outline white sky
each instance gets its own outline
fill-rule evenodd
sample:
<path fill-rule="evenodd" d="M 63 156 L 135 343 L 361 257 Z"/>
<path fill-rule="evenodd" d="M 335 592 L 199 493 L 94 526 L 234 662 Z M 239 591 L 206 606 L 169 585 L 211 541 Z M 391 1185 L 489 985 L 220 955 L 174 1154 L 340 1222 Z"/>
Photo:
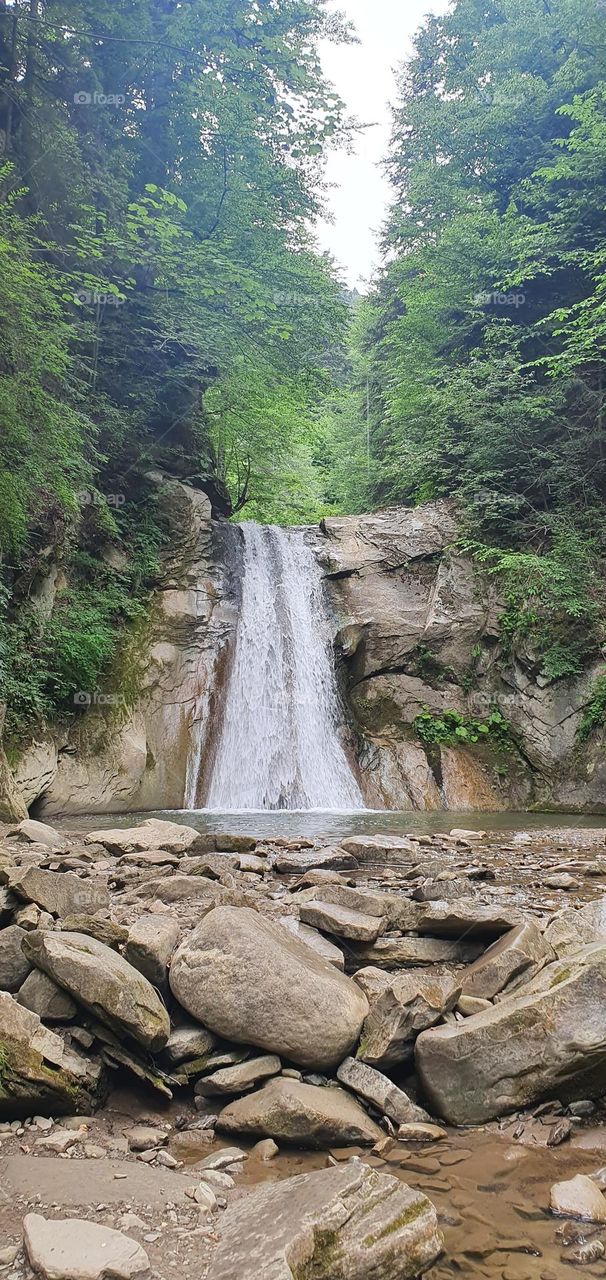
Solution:
<path fill-rule="evenodd" d="M 391 123 L 389 105 L 396 97 L 395 68 L 412 53 L 411 39 L 426 13 L 442 13 L 448 6 L 447 0 L 330 0 L 330 9 L 344 11 L 355 24 L 361 44 L 341 47 L 323 43 L 322 58 L 325 71 L 345 102 L 350 114 L 373 126 L 357 137 L 354 154 L 334 153 L 329 157 L 327 177 L 334 186 L 329 202 L 334 219 L 334 225 L 322 223 L 319 228 L 320 247 L 330 250 L 341 265 L 348 285 L 362 287 L 379 261 L 377 238 L 384 220 L 390 195 L 389 186 L 379 166 L 388 149 Z"/>

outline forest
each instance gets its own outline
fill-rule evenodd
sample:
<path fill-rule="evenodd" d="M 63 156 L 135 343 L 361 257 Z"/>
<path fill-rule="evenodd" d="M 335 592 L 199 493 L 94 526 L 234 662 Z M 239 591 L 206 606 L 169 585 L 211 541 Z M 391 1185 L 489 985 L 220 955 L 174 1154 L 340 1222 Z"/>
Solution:
<path fill-rule="evenodd" d="M 209 495 L 216 516 L 288 524 L 443 498 L 456 505 L 462 547 L 497 581 L 507 603 L 502 625 L 505 642 L 530 644 L 546 682 L 577 675 L 604 641 L 606 253 L 606 3 L 595 0 L 454 0 L 445 16 L 428 18 L 417 33 L 413 57 L 401 65 L 387 168 L 394 198 L 383 234 L 383 265 L 363 297 L 351 296 L 330 257 L 319 250 L 314 228 L 325 206 L 324 157 L 360 130 L 322 73 L 319 42 L 356 40 L 355 31 L 319 0 L 144 0 L 0 0 L 0 703 L 7 704 L 7 744 L 38 721 L 73 713 L 74 690 L 97 688 L 125 633 L 137 625 L 156 582 L 166 533 L 153 477 L 159 473 L 186 480 Z M 51 613 L 41 588 L 50 559 L 61 564 L 61 587 Z M 606 680 L 598 684 L 586 724 L 601 721 L 606 707 Z"/>

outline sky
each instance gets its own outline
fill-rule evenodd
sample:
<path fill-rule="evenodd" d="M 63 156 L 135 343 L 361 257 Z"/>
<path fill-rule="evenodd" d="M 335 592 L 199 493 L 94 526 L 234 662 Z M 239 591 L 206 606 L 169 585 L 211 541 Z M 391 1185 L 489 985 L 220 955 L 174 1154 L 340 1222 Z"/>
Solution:
<path fill-rule="evenodd" d="M 332 188 L 328 202 L 334 219 L 333 225 L 323 222 L 318 229 L 321 247 L 330 251 L 341 265 L 348 286 L 362 288 L 379 262 L 377 238 L 384 221 L 390 194 L 388 184 L 380 169 L 380 162 L 387 152 L 391 126 L 389 105 L 396 100 L 395 68 L 412 53 L 411 39 L 426 13 L 441 13 L 447 9 L 447 0 L 330 0 L 330 9 L 343 11 L 355 24 L 361 44 L 340 47 L 322 43 L 322 61 L 326 74 L 345 101 L 349 114 L 372 126 L 356 138 L 353 155 L 342 152 L 331 153 L 328 163 L 327 176 Z"/>

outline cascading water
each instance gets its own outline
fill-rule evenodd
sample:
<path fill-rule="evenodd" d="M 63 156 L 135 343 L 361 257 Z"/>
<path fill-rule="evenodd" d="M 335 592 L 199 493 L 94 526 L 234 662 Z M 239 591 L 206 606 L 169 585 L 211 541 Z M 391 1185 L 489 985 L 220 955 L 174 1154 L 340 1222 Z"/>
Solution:
<path fill-rule="evenodd" d="M 206 806 L 215 810 L 288 810 L 301 809 L 352 810 L 365 806 L 339 737 L 340 710 L 319 566 L 301 530 L 243 523 L 244 565 L 241 613 L 221 728 Z"/>

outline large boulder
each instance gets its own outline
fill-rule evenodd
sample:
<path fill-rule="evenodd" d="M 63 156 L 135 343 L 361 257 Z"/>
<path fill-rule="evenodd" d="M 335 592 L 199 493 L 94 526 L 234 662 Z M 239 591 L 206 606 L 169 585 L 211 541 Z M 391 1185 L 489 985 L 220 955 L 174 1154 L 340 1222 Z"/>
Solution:
<path fill-rule="evenodd" d="M 39 1214 L 28 1213 L 23 1222 L 25 1251 L 32 1270 L 47 1280 L 110 1280 L 135 1280 L 149 1274 L 150 1266 L 148 1257 L 141 1245 L 121 1232 L 97 1223 L 77 1219 L 47 1220 Z"/>
<path fill-rule="evenodd" d="M 44 972 L 94 1014 L 119 1032 L 124 1032 L 151 1051 L 162 1049 L 171 1033 L 168 1013 L 148 980 L 115 951 L 87 935 L 75 933 L 36 930 L 27 934 L 23 943 L 25 953 L 35 966 Z"/>
<path fill-rule="evenodd" d="M 12 1119 L 22 1115 L 90 1113 L 101 1099 L 104 1088 L 104 1072 L 100 1065 L 67 1048 L 60 1037 L 42 1025 L 39 1017 L 22 1006 L 9 994 L 0 993 L 0 1118 Z"/>
<path fill-rule="evenodd" d="M 70 872 L 54 872 L 30 865 L 26 870 L 18 869 L 11 873 L 8 882 L 12 891 L 23 901 L 34 903 L 43 910 L 55 916 L 62 917 L 75 913 L 92 914 L 109 906 L 109 895 L 107 884 L 104 880 L 88 877 L 84 879 Z"/>
<path fill-rule="evenodd" d="M 25 936 L 25 930 L 16 925 L 10 925 L 0 931 L 0 991 L 16 992 L 25 980 L 31 968 L 30 963 L 25 956 L 22 950 L 22 941 Z"/>
<path fill-rule="evenodd" d="M 111 853 L 117 856 L 129 853 L 159 850 L 178 854 L 199 848 L 204 851 L 205 841 L 198 831 L 191 827 L 181 824 L 149 817 L 138 827 L 100 830 L 89 833 L 85 839 L 85 843 L 100 843 Z"/>
<path fill-rule="evenodd" d="M 502 1000 L 497 1005 L 454 1024 L 423 1031 L 416 1043 L 417 1069 L 427 1098 L 436 1113 L 455 1125 L 480 1123 L 549 1098 L 568 1100 L 586 1098 L 603 1092 L 606 1061 L 606 946 L 597 944 L 576 953 L 569 961 L 559 961 L 546 967 L 521 993 Z"/>
<path fill-rule="evenodd" d="M 139 917 L 130 928 L 124 954 L 127 961 L 146 977 L 152 985 L 164 993 L 168 986 L 168 965 L 180 937 L 180 928 L 178 922 L 171 917 L 157 914 L 150 914 Z"/>
<path fill-rule="evenodd" d="M 357 1101 L 341 1088 L 316 1086 L 281 1077 L 273 1079 L 260 1090 L 230 1103 L 220 1114 L 217 1121 L 217 1128 L 222 1132 L 272 1139 L 302 1146 L 321 1148 L 337 1145 L 373 1144 L 384 1134 Z"/>
<path fill-rule="evenodd" d="M 546 941 L 560 957 L 571 953 L 583 946 L 596 942 L 606 942 L 606 895 L 577 909 L 569 908 L 557 914 L 548 926 L 545 932 Z"/>
<path fill-rule="evenodd" d="M 549 962 L 555 960 L 555 953 L 533 920 L 528 920 L 506 933 L 484 952 L 482 956 L 469 967 L 462 977 L 462 994 L 485 999 L 492 999 L 516 979 L 524 975 L 530 978 Z"/>
<path fill-rule="evenodd" d="M 230 1207 L 220 1221 L 220 1241 L 207 1280 L 260 1280 L 303 1280 L 304 1276 L 314 1280 L 411 1280 L 426 1270 L 440 1255 L 443 1244 L 434 1207 L 426 1197 L 390 1175 L 369 1168 L 357 1160 L 340 1166 L 302 1175 L 262 1187 Z"/>
<path fill-rule="evenodd" d="M 409 1060 L 413 1056 L 415 1040 L 420 1033 L 438 1023 L 444 1013 L 453 1010 L 461 994 L 461 987 L 456 978 L 448 973 L 426 974 L 422 972 L 401 973 L 394 979 L 373 1003 L 365 1023 L 357 1056 L 365 1063 L 383 1069 L 393 1068 Z"/>
<path fill-rule="evenodd" d="M 192 1016 L 223 1038 L 268 1050 L 305 1067 L 327 1070 L 336 1067 L 355 1045 L 369 1005 L 361 989 L 279 924 L 248 908 L 217 907 L 209 913 L 176 951 L 170 970 L 170 986 L 175 997 Z"/>

